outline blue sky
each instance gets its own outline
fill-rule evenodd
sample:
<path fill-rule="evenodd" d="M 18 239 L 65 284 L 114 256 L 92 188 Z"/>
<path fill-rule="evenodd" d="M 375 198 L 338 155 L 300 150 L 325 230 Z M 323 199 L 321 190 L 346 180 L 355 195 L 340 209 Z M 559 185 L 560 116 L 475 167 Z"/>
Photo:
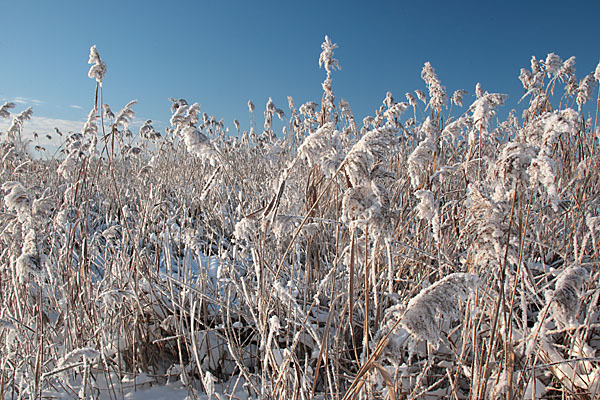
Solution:
<path fill-rule="evenodd" d="M 307 101 L 320 101 L 324 70 L 318 68 L 320 45 L 326 33 L 340 46 L 335 53 L 343 69 L 332 76 L 335 96 L 348 100 L 358 120 L 375 112 L 389 89 L 397 99 L 404 99 L 404 92 L 426 88 L 419 75 L 425 61 L 430 61 L 449 94 L 459 88 L 473 93 L 476 82 L 481 82 L 485 90 L 510 94 L 509 110 L 523 93 L 518 77 L 520 67 L 528 67 L 532 55 L 543 58 L 552 51 L 564 58 L 577 56 L 577 76 L 581 78 L 594 70 L 600 59 L 600 43 L 597 30 L 600 2 L 517 1 L 389 1 L 373 2 L 343 1 L 323 3 L 319 1 L 178 1 L 70 1 L 14 0 L 3 3 L 0 18 L 3 34 L 0 40 L 0 100 L 19 100 L 17 112 L 31 104 L 37 118 L 81 122 L 93 106 L 95 82 L 87 77 L 89 47 L 95 43 L 108 68 L 104 86 L 104 101 L 117 111 L 130 100 L 139 99 L 135 109 L 139 120 L 153 119 L 162 130 L 170 117 L 170 96 L 200 103 L 204 112 L 224 119 L 233 131 L 233 120 L 237 118 L 245 129 L 249 126 L 248 99 L 256 103 L 258 126 L 268 97 L 272 97 L 277 106 L 287 111 L 287 95 L 293 96 L 297 106 Z"/>

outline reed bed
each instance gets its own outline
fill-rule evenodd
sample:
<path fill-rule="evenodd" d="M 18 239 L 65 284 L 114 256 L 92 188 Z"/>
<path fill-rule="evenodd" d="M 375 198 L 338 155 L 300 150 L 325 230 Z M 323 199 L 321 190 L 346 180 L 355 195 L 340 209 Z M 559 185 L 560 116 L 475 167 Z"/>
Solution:
<path fill-rule="evenodd" d="M 0 107 L 0 118 L 14 118 L 0 146 L 0 367 L 0 398 L 122 398 L 130 392 L 163 385 L 184 388 L 190 399 L 591 399 L 600 396 L 600 358 L 598 233 L 600 226 L 598 116 L 600 68 L 578 81 L 573 60 L 550 54 L 520 71 L 524 92 L 519 111 L 500 121 L 497 113 L 507 96 L 488 92 L 479 83 L 472 95 L 463 90 L 448 95 L 430 63 L 423 66 L 424 90 L 411 91 L 398 99 L 388 92 L 373 116 L 357 122 L 347 102 L 334 96 L 334 77 L 341 64 L 333 57 L 337 46 L 326 36 L 319 61 L 325 72 L 322 100 L 296 106 L 291 96 L 286 112 L 269 100 L 265 108 L 263 130 L 256 129 L 255 106 L 249 101 L 250 128 L 230 133 L 222 121 L 201 112 L 199 104 L 172 98 L 170 128 L 159 134 L 148 120 L 135 135 L 128 129 L 136 109 L 134 100 L 116 114 L 102 100 L 107 67 L 94 45 L 90 52 L 90 78 L 96 79 L 95 105 L 81 131 L 59 137 L 62 156 L 41 160 L 21 133 L 33 110 L 15 114 L 11 102 Z M 274 117 L 283 120 L 283 132 L 275 132 Z"/>

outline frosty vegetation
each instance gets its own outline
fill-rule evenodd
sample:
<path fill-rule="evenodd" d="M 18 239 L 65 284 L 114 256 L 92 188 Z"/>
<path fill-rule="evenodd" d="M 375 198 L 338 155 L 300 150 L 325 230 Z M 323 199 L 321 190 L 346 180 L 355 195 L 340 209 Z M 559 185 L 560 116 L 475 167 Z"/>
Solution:
<path fill-rule="evenodd" d="M 336 45 L 326 36 L 318 62 L 325 69 L 322 100 L 297 106 L 290 96 L 285 112 L 269 98 L 264 113 L 264 130 L 258 132 L 255 105 L 249 100 L 250 128 L 235 120 L 236 132 L 228 132 L 223 121 L 203 113 L 197 103 L 172 98 L 170 128 L 160 134 L 147 120 L 136 133 L 129 129 L 137 103 L 133 100 L 116 113 L 102 101 L 104 89 L 110 90 L 110 70 L 94 45 L 91 49 L 89 77 L 96 81 L 95 104 L 80 132 L 53 134 L 62 156 L 45 160 L 30 155 L 42 150 L 21 135 L 32 112 L 7 103 L 0 107 L 0 117 L 14 121 L 0 139 L 0 398 L 120 398 L 133 391 L 163 386 L 181 388 L 190 399 L 530 399 L 534 398 L 587 399 L 600 397 L 599 255 L 600 199 L 597 98 L 600 68 L 578 80 L 574 61 L 550 54 L 522 69 L 519 77 L 525 90 L 518 110 L 502 121 L 496 117 L 507 96 L 486 91 L 483 85 L 448 94 L 430 62 L 422 68 L 423 88 L 404 94 L 387 93 L 373 115 L 357 122 L 347 101 L 335 97 Z M 284 132 L 275 132 L 273 117 L 284 120 Z"/>

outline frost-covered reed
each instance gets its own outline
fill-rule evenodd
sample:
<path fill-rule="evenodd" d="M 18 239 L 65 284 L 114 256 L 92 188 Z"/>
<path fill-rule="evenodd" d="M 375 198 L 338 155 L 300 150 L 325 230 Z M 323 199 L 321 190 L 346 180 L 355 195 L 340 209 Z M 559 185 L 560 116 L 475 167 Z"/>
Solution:
<path fill-rule="evenodd" d="M 271 99 L 266 103 L 262 134 L 256 127 L 254 102 L 248 101 L 249 119 L 238 118 L 233 136 L 221 119 L 201 112 L 198 102 L 173 98 L 168 130 L 158 133 L 149 119 L 133 134 L 135 100 L 115 114 L 103 98 L 103 90 L 111 90 L 107 67 L 95 46 L 90 49 L 90 78 L 95 81 L 94 106 L 78 132 L 49 131 L 58 150 L 56 157 L 32 157 L 35 149 L 21 133 L 33 110 L 18 110 L 12 102 L 0 106 L 0 117 L 14 121 L 0 144 L 0 398 L 122 398 L 129 392 L 167 383 L 194 398 L 382 398 L 598 398 L 600 367 L 596 352 L 600 345 L 598 244 L 600 175 L 596 114 L 590 104 L 598 89 L 600 67 L 578 80 L 574 59 L 551 54 L 532 60 L 519 74 L 525 92 L 519 110 L 501 119 L 506 96 L 477 85 L 473 93 L 457 88 L 450 99 L 439 72 L 428 62 L 420 72 L 425 84 L 400 97 L 387 91 L 371 115 L 357 121 L 348 102 L 336 96 L 334 81 L 340 63 L 333 57 L 337 45 L 326 36 L 317 62 L 324 68 L 323 95 L 298 106 L 289 96 L 287 116 Z M 273 117 L 280 117 L 285 128 L 280 133 Z"/>

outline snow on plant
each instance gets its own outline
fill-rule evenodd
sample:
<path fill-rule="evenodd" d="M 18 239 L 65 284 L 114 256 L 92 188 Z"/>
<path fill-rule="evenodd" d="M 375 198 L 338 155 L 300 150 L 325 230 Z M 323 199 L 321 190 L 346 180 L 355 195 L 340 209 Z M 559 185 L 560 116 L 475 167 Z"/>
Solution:
<path fill-rule="evenodd" d="M 333 58 L 335 48 L 338 48 L 337 44 L 333 43 L 330 38 L 326 34 L 325 40 L 321 45 L 322 51 L 319 57 L 319 65 L 324 67 L 329 78 L 332 71 L 336 69 L 340 70 L 341 68 L 337 59 Z"/>
<path fill-rule="evenodd" d="M 123 130 L 127 129 L 128 125 L 135 116 L 135 113 L 132 108 L 136 103 L 137 105 L 137 100 L 132 100 L 123 107 L 116 115 L 113 123 L 111 128 L 116 129 L 122 128 Z"/>
<path fill-rule="evenodd" d="M 434 240 L 439 243 L 440 237 L 440 221 L 439 206 L 436 204 L 432 191 L 420 189 L 415 192 L 415 196 L 421 201 L 417 207 L 418 217 L 425 220 L 431 224 L 433 235 Z"/>
<path fill-rule="evenodd" d="M 475 128 L 480 132 L 484 134 L 488 133 L 488 128 L 493 118 L 496 114 L 496 108 L 500 107 L 505 101 L 508 96 L 503 94 L 485 92 L 485 93 L 478 97 L 468 110 L 472 113 L 471 117 Z M 475 139 L 471 135 L 468 142 L 470 143 Z"/>
<path fill-rule="evenodd" d="M 577 320 L 577 316 L 579 309 L 579 304 L 581 289 L 584 279 L 588 274 L 584 268 L 576 266 L 571 266 L 559 275 L 555 283 L 555 289 L 545 292 L 546 301 L 550 304 L 550 312 L 555 320 L 564 326 L 574 325 Z"/>
<path fill-rule="evenodd" d="M 280 109 L 276 107 L 272 99 L 269 96 L 264 113 L 265 120 L 264 125 L 264 130 L 263 135 L 268 142 L 273 142 L 275 138 L 275 134 L 272 127 L 273 120 L 273 116 L 276 114 L 281 121 L 285 118 L 285 113 Z"/>
<path fill-rule="evenodd" d="M 423 290 L 409 302 L 400 323 L 412 334 L 415 339 L 425 340 L 437 347 L 441 339 L 439 326 L 441 319 L 457 319 L 460 315 L 460 300 L 466 300 L 475 289 L 479 279 L 476 275 L 463 273 L 454 273 L 440 280 Z"/>
<path fill-rule="evenodd" d="M 467 94 L 466 90 L 460 89 L 454 92 L 452 97 L 451 100 L 455 105 L 462 107 L 463 105 L 463 99 L 465 94 Z"/>
<path fill-rule="evenodd" d="M 95 45 L 93 45 L 90 49 L 88 64 L 92 64 L 89 70 L 88 75 L 90 79 L 96 79 L 97 83 L 101 86 L 107 69 L 106 64 L 102 61 Z"/>
<path fill-rule="evenodd" d="M 388 109 L 384 112 L 384 116 L 390 123 L 394 123 L 398 121 L 403 113 L 408 108 L 407 104 L 403 102 L 399 103 L 393 103 L 393 102 L 388 105 Z"/>
<path fill-rule="evenodd" d="M 348 177 L 353 185 L 359 185 L 372 179 L 374 168 L 378 163 L 386 157 L 391 147 L 394 143 L 394 134 L 398 130 L 389 124 L 383 127 L 371 130 L 364 135 L 349 151 L 344 160 L 344 164 L 348 172 Z"/>
<path fill-rule="evenodd" d="M 107 68 L 94 46 L 90 52 L 90 78 L 95 79 L 100 93 L 80 131 L 54 135 L 62 154 L 43 161 L 28 154 L 27 139 L 17 140 L 32 110 L 15 112 L 11 139 L 3 134 L 0 149 L 0 397 L 118 397 L 151 385 L 183 388 L 191 397 L 280 398 L 366 397 L 379 398 L 484 398 L 493 394 L 523 398 L 559 393 L 571 399 L 597 395 L 600 366 L 593 351 L 600 346 L 597 253 L 599 175 L 595 116 L 588 116 L 600 68 L 580 81 L 575 76 L 575 60 L 554 54 L 535 59 L 519 75 L 525 90 L 522 120 L 511 114 L 502 122 L 504 95 L 486 92 L 481 84 L 476 85 L 473 104 L 465 112 L 458 109 L 467 99 L 465 90 L 456 90 L 450 100 L 429 62 L 421 72 L 426 86 L 408 89 L 403 103 L 387 92 L 358 130 L 349 102 L 334 103 L 332 73 L 339 68 L 333 40 L 326 36 L 318 62 L 326 71 L 322 98 L 297 106 L 289 96 L 285 133 L 272 124 L 274 116 L 285 117 L 271 99 L 266 105 L 263 136 L 256 135 L 255 106 L 249 101 L 250 121 L 237 120 L 233 136 L 220 118 L 200 112 L 200 104 L 172 98 L 170 127 L 159 133 L 148 119 L 132 138 L 133 101 L 116 114 L 99 100 Z M 95 152 L 100 132 L 117 145 L 109 157 Z M 0 118 L 10 118 L 14 104 L 0 106 Z"/>
<path fill-rule="evenodd" d="M 343 159 L 343 150 L 340 136 L 340 132 L 336 130 L 332 131 L 333 123 L 327 123 L 306 137 L 298 149 L 298 154 L 308 162 L 309 166 L 320 165 L 327 176 L 330 177 L 336 172 Z"/>
<path fill-rule="evenodd" d="M 336 69 L 339 70 L 341 69 L 338 59 L 333 58 L 334 51 L 338 46 L 330 40 L 330 39 L 326 34 L 325 39 L 321 46 L 322 51 L 319 57 L 319 67 L 324 67 L 326 71 L 326 79 L 323 81 L 322 86 L 324 93 L 323 110 L 327 113 L 326 117 L 330 115 L 334 106 L 334 96 L 332 87 L 331 72 Z"/>
<path fill-rule="evenodd" d="M 595 77 L 591 74 L 590 74 L 580 81 L 579 86 L 577 90 L 577 94 L 576 101 L 578 105 L 578 109 L 580 112 L 584 104 L 591 100 L 593 90 L 596 84 Z"/>
<path fill-rule="evenodd" d="M 174 102 L 172 109 L 174 111 L 169 123 L 174 127 L 172 133 L 182 137 L 188 152 L 195 155 L 201 159 L 209 161 L 212 165 L 216 165 L 217 159 L 217 154 L 215 149 L 208 138 L 197 126 L 199 120 L 200 106 L 197 102 L 190 105 L 183 99 Z"/>
<path fill-rule="evenodd" d="M 427 172 L 428 166 L 431 162 L 436 149 L 435 142 L 432 138 L 426 136 L 413 151 L 408 158 L 407 162 L 409 175 L 411 184 L 414 189 L 421 187 L 425 182 L 425 177 Z"/>
<path fill-rule="evenodd" d="M 525 143 L 513 142 L 508 142 L 501 147 L 501 151 L 494 165 L 490 166 L 489 177 L 493 179 L 497 184 L 503 188 L 499 192 L 498 189 L 496 198 L 505 198 L 510 195 L 510 192 L 516 184 L 529 182 L 529 170 L 532 160 L 535 156 L 535 148 Z"/>
<path fill-rule="evenodd" d="M 343 130 L 350 134 L 356 134 L 357 128 L 354 116 L 349 104 L 346 100 L 340 98 L 339 106 L 340 112 L 340 116 L 346 120 L 347 128 Z"/>
<path fill-rule="evenodd" d="M 9 117 L 11 115 L 10 114 L 9 110 L 15 108 L 15 103 L 10 102 L 6 102 L 0 106 L 0 118 L 4 118 L 5 119 Z"/>
<path fill-rule="evenodd" d="M 464 131 L 472 127 L 473 121 L 470 116 L 462 116 L 457 119 L 448 123 L 444 128 L 442 132 L 442 136 L 450 136 L 456 142 L 462 137 L 464 137 Z"/>
<path fill-rule="evenodd" d="M 346 191 L 342 200 L 342 210 L 343 220 L 356 225 L 364 226 L 367 224 L 375 225 L 377 234 L 383 233 L 387 231 L 386 226 L 389 223 L 386 221 L 389 208 L 389 201 L 383 187 L 379 186 L 374 182 L 369 185 L 354 186 Z"/>
<path fill-rule="evenodd" d="M 139 136 L 144 139 L 149 140 L 157 140 L 161 138 L 161 134 L 160 133 L 156 131 L 152 124 L 152 120 L 146 120 L 141 126 L 139 130 Z"/>
<path fill-rule="evenodd" d="M 430 99 L 427 108 L 431 108 L 440 114 L 443 106 L 447 105 L 448 100 L 445 89 L 442 85 L 436 74 L 430 62 L 426 62 L 422 70 L 421 75 L 427 86 L 429 91 L 429 95 Z M 422 94 L 419 98 L 424 101 Z"/>
<path fill-rule="evenodd" d="M 22 140 L 21 135 L 23 127 L 24 122 L 31 119 L 33 112 L 32 108 L 28 107 L 27 109 L 18 114 L 14 116 L 11 124 L 7 131 L 7 141 L 12 142 L 19 143 L 22 147 Z M 4 110 L 8 109 L 5 103 L 4 107 L 3 105 Z"/>
<path fill-rule="evenodd" d="M 492 192 L 492 188 L 483 184 L 471 184 L 467 189 L 467 202 L 469 218 L 466 225 L 476 233 L 470 246 L 473 252 L 473 263 L 478 269 L 495 273 L 499 272 L 498 266 L 502 264 L 505 259 L 513 265 L 518 264 L 519 244 L 518 239 L 514 234 L 512 225 L 505 219 L 510 210 L 510 203 L 505 192 Z"/>
<path fill-rule="evenodd" d="M 23 222 L 30 216 L 30 209 L 32 201 L 30 196 L 25 187 L 19 182 L 10 181 L 2 184 L 2 190 L 9 192 L 4 197 L 4 201 L 9 211 L 16 211 L 20 221 Z"/>

